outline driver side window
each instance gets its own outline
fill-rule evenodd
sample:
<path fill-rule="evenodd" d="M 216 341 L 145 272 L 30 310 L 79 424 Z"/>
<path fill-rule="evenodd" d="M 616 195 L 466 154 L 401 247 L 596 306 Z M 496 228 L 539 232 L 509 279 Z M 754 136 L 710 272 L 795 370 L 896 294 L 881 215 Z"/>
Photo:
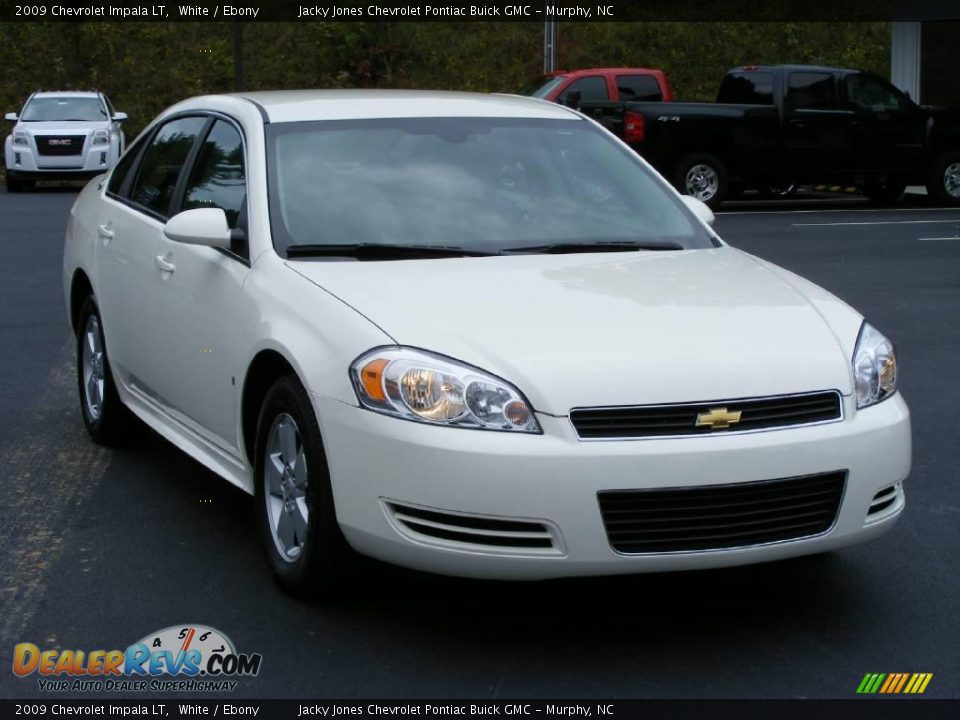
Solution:
<path fill-rule="evenodd" d="M 847 100 L 854 110 L 874 112 L 894 112 L 900 110 L 901 105 L 900 98 L 895 92 L 877 79 L 864 75 L 857 74 L 846 77 L 845 82 Z"/>

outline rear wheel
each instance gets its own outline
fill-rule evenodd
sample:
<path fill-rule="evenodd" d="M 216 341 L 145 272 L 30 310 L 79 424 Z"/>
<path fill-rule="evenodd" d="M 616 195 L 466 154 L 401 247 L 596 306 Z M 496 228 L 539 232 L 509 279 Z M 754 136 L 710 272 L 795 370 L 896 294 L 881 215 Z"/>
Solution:
<path fill-rule="evenodd" d="M 727 172 L 725 166 L 717 157 L 707 154 L 697 154 L 686 157 L 678 166 L 674 180 L 675 185 L 681 193 L 692 196 L 702 201 L 713 209 L 717 209 L 726 196 L 727 190 Z"/>
<path fill-rule="evenodd" d="M 130 430 L 137 422 L 118 396 L 107 353 L 102 323 L 94 298 L 90 296 L 85 301 L 80 311 L 77 322 L 77 377 L 82 417 L 88 433 L 99 445 L 114 446 L 120 444 L 129 437 Z"/>
<path fill-rule="evenodd" d="M 903 196 L 907 185 L 904 181 L 893 179 L 883 181 L 876 181 L 865 184 L 863 191 L 864 195 L 874 204 L 887 205 L 895 203 Z"/>
<path fill-rule="evenodd" d="M 258 420 L 255 448 L 255 503 L 259 529 L 267 560 L 277 583 L 290 594 L 314 598 L 332 594 L 345 575 L 350 551 L 337 523 L 328 468 L 318 424 L 306 392 L 297 378 L 291 375 L 279 379 L 267 393 Z"/>
<path fill-rule="evenodd" d="M 960 205 L 960 153 L 946 153 L 937 157 L 932 164 L 927 184 L 928 194 L 937 202 L 950 205 Z"/>

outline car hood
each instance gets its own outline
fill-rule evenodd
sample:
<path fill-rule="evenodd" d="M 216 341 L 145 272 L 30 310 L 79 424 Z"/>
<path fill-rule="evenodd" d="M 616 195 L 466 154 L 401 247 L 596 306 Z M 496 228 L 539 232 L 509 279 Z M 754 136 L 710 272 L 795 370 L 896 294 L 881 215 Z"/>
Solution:
<path fill-rule="evenodd" d="M 836 389 L 848 395 L 853 387 L 849 359 L 861 320 L 857 313 L 822 289 L 735 249 L 724 247 L 706 250 L 465 258 L 379 262 L 291 261 L 288 266 L 358 310 L 400 344 L 436 351 L 487 370 L 515 384 L 540 411 L 563 416 L 574 407 L 711 401 Z"/>
<path fill-rule="evenodd" d="M 100 129 L 106 129 L 110 127 L 110 121 L 38 121 L 36 122 L 20 122 L 16 125 L 16 129 L 31 134 L 47 135 L 54 134 L 71 134 L 88 133 Z"/>

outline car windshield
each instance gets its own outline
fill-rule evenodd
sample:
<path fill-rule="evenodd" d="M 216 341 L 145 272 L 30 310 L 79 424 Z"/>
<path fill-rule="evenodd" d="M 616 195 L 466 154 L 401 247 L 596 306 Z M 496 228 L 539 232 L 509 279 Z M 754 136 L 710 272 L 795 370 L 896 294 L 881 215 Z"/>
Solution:
<path fill-rule="evenodd" d="M 713 247 L 712 237 L 670 188 L 630 151 L 585 120 L 568 119 L 465 118 L 453 117 L 331 121 L 272 124 L 267 126 L 270 214 L 275 248 L 283 256 L 291 246 L 346 245 L 377 245 L 455 248 L 480 255 L 557 245 L 581 246 L 623 244 L 687 249 Z"/>
<path fill-rule="evenodd" d="M 103 104 L 98 97 L 41 97 L 32 99 L 25 107 L 20 119 L 25 122 L 64 121 L 101 121 L 109 119 Z"/>

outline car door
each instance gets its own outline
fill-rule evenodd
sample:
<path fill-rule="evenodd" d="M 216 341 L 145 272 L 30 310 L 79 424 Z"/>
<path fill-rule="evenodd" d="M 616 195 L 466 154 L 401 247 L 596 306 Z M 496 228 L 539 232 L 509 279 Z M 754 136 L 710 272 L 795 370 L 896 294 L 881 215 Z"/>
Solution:
<path fill-rule="evenodd" d="M 843 78 L 843 96 L 848 107 L 854 113 L 851 138 L 852 147 L 862 169 L 878 172 L 908 172 L 917 166 L 923 154 L 927 117 L 907 98 L 891 84 L 881 78 L 865 73 L 851 73 Z"/>
<path fill-rule="evenodd" d="M 833 73 L 826 71 L 790 71 L 786 77 L 783 106 L 784 138 L 784 161 L 788 174 L 795 174 L 797 180 L 815 180 L 828 178 L 836 174 L 850 169 L 849 139 L 852 111 L 838 108 L 836 79 Z"/>
<path fill-rule="evenodd" d="M 180 422 L 228 452 L 240 454 L 237 415 L 239 391 L 242 384 L 245 341 L 256 318 L 256 309 L 242 291 L 250 267 L 246 237 L 247 219 L 246 161 L 242 132 L 237 124 L 225 117 L 215 117 L 191 159 L 189 170 L 184 173 L 175 201 L 174 212 L 198 208 L 221 208 L 235 236 L 229 251 L 177 242 L 160 234 L 157 253 L 166 263 L 166 269 L 156 274 L 152 301 L 161 311 L 152 318 L 152 331 L 163 354 L 162 368 L 158 366 L 155 387 L 170 413 Z"/>
<path fill-rule="evenodd" d="M 161 234 L 183 166 L 208 121 L 205 117 L 189 116 L 169 120 L 160 126 L 126 155 L 111 176 L 105 192 L 102 214 L 99 220 L 95 287 L 103 322 L 108 349 L 117 379 L 128 389 L 158 400 L 156 386 L 162 367 L 162 344 L 153 332 L 164 310 L 155 303 L 154 287 L 160 280 L 159 258 Z"/>

